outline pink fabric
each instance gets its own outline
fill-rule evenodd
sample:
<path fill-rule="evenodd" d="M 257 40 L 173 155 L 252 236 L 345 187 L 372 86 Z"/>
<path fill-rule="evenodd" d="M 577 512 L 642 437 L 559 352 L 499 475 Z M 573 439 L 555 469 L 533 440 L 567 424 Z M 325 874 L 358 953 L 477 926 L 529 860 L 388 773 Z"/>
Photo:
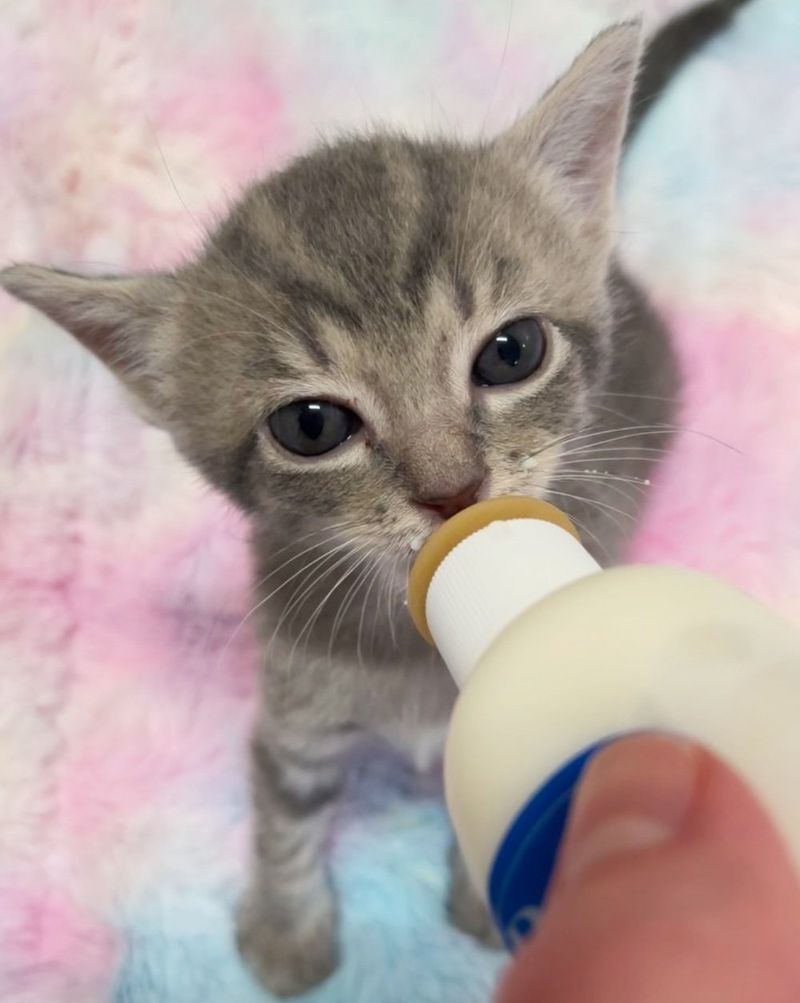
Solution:
<path fill-rule="evenodd" d="M 236 630 L 249 605 L 246 523 L 179 461 L 164 436 L 134 418 L 113 379 L 61 332 L 4 296 L 0 311 L 0 994 L 5 1003 L 252 1002 L 264 998 L 236 958 L 230 912 L 242 879 L 249 826 L 244 747 L 254 702 L 258 658 L 249 623 Z M 168 266 L 190 250 L 246 179 L 277 164 L 324 132 L 380 119 L 419 130 L 492 131 L 526 106 L 597 28 L 629 9 L 621 0 L 497 4 L 491 0 L 298 2 L 11 0 L 0 19 L 0 258 L 104 269 Z M 800 619 L 800 282 L 800 122 L 800 9 L 784 0 L 754 0 L 736 26 L 687 68 L 643 130 L 625 164 L 620 230 L 625 258 L 669 322 L 686 376 L 681 436 L 656 477 L 657 490 L 634 552 L 642 560 L 671 560 L 718 572 Z M 370 797 L 382 810 L 347 818 L 333 860 L 343 897 L 344 967 L 313 999 L 372 1003 L 486 1001 L 500 962 L 448 928 L 442 918 L 446 826 L 438 800 L 391 798 L 375 781 Z M 652 23 L 687 5 L 685 0 L 660 0 L 652 5 Z"/>

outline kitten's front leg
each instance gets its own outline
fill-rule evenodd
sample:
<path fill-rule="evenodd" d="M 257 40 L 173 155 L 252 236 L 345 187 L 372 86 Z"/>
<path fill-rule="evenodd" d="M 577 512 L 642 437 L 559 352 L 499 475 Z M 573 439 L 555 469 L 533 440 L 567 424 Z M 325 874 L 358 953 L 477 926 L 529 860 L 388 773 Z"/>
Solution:
<path fill-rule="evenodd" d="M 498 948 L 503 945 L 487 907 L 476 890 L 468 873 L 464 859 L 457 842 L 453 838 L 449 855 L 449 883 L 446 905 L 448 918 L 455 927 L 489 947 Z M 433 763 L 440 760 L 446 732 L 446 725 L 436 720 L 425 725 L 384 728 L 382 733 L 391 743 L 406 753 L 419 773 L 426 774 Z M 445 695 L 442 710 L 442 716 L 445 720 L 450 716 L 453 692 L 449 687 L 442 690 Z"/>
<path fill-rule="evenodd" d="M 238 910 L 237 936 L 240 953 L 261 982 L 276 995 L 289 996 L 301 993 L 325 979 L 337 966 L 337 908 L 323 851 L 331 818 L 343 784 L 346 756 L 350 743 L 335 735 L 295 734 L 275 736 L 258 732 L 252 746 L 253 781 L 255 804 L 255 862 L 249 885 Z"/>
<path fill-rule="evenodd" d="M 447 901 L 447 913 L 452 924 L 488 947 L 497 948 L 502 947 L 502 941 L 487 906 L 480 897 L 469 875 L 459 846 L 455 840 L 451 845 L 449 860 L 450 877 Z"/>

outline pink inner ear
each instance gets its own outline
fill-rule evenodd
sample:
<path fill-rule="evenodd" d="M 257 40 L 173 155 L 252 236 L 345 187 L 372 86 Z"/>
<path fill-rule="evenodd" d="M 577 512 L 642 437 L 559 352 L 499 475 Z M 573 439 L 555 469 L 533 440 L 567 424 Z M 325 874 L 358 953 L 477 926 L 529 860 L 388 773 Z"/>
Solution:
<path fill-rule="evenodd" d="M 147 412 L 157 412 L 157 403 L 153 385 L 148 376 L 148 359 L 151 339 L 169 310 L 175 290 L 169 278 L 159 275 L 94 277 L 66 272 L 36 265 L 20 264 L 0 272 L 0 282 L 9 292 L 38 310 L 69 332 L 122 380 L 132 394 L 141 400 Z"/>
<path fill-rule="evenodd" d="M 607 30 L 595 38 L 560 79 L 553 85 L 540 102 L 499 139 L 500 146 L 511 150 L 516 159 L 522 159 L 533 173 L 544 165 L 564 180 L 565 192 L 570 193 L 588 209 L 599 207 L 612 191 L 623 140 L 640 48 L 638 27 L 627 25 Z"/>
<path fill-rule="evenodd" d="M 563 141 L 556 152 L 556 163 L 564 177 L 574 180 L 588 187 L 604 187 L 615 173 L 620 154 L 619 146 L 610 144 L 608 137 L 614 135 L 620 124 L 620 115 L 616 109 L 610 109 L 606 106 L 600 106 L 595 125 L 583 140 L 576 132 L 572 145 Z M 548 156 L 548 160 L 553 160 L 553 156 Z"/>

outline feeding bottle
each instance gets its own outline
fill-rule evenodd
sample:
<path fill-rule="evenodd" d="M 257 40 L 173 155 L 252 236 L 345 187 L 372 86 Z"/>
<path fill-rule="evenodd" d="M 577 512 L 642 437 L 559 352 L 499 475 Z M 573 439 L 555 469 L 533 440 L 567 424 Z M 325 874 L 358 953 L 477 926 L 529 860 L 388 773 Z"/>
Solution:
<path fill-rule="evenodd" d="M 430 537 L 415 561 L 409 581 L 409 609 L 420 632 L 437 647 L 461 691 L 451 721 L 445 751 L 445 790 L 448 808 L 473 881 L 488 902 L 505 943 L 511 950 L 534 929 L 549 883 L 574 788 L 588 759 L 604 744 L 623 735 L 647 730 L 679 734 L 702 743 L 744 777 L 772 818 L 800 870 L 800 631 L 733 586 L 707 575 L 674 567 L 630 565 L 601 571 L 565 515 L 544 501 L 515 497 L 484 501 L 457 514 Z"/>

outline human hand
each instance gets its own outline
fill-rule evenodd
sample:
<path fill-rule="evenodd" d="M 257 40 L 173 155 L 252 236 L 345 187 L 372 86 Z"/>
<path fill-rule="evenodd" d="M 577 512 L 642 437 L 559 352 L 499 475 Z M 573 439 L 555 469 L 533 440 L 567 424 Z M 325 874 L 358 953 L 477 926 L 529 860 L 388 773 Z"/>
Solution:
<path fill-rule="evenodd" d="M 800 883 L 778 834 L 743 782 L 704 749 L 684 741 L 651 736 L 622 739 L 598 753 L 587 769 L 576 796 L 548 902 L 536 934 L 518 952 L 502 986 L 496 1003 L 787 1003 L 800 1002 Z"/>

